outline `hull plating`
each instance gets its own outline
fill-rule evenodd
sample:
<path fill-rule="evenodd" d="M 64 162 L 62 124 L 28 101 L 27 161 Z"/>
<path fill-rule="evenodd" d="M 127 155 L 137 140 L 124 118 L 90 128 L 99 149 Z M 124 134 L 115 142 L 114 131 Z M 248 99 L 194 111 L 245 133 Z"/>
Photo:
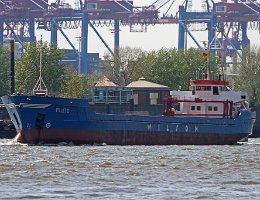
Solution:
<path fill-rule="evenodd" d="M 36 143 L 41 142 L 48 143 L 71 142 L 75 144 L 84 144 L 105 143 L 109 145 L 214 145 L 235 144 L 235 143 L 251 134 L 255 118 L 255 113 L 247 111 L 242 112 L 236 119 L 219 119 L 180 117 L 146 116 L 108 115 L 94 113 L 89 106 L 86 99 L 75 99 L 48 97 L 14 96 L 5 96 L 2 99 L 14 124 L 19 135 L 16 136 L 17 141 L 25 143 Z"/>
<path fill-rule="evenodd" d="M 43 143 L 47 143 L 72 142 L 75 144 L 99 144 L 104 143 L 110 145 L 229 145 L 234 144 L 238 141 L 245 137 L 246 134 L 243 133 L 239 134 L 225 134 L 195 133 L 197 134 L 191 133 L 182 132 L 174 133 L 143 132 L 129 131 L 91 131 L 85 132 L 87 131 L 48 130 L 24 129 L 16 140 L 19 142 L 32 144 Z"/>

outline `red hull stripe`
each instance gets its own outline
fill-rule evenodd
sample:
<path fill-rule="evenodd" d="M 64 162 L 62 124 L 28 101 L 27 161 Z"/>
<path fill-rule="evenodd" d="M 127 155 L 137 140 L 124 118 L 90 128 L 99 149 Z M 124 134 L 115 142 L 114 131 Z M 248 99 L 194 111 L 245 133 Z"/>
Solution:
<path fill-rule="evenodd" d="M 247 134 L 216 134 L 184 133 L 180 132 L 176 133 L 162 132 L 160 133 L 156 132 L 142 132 L 126 131 L 128 132 L 120 131 L 87 131 L 89 132 L 81 131 L 52 130 L 48 130 L 39 131 L 36 129 L 24 129 L 21 133 L 17 140 L 23 143 L 31 143 L 36 144 L 40 142 L 47 143 L 72 142 L 75 144 L 86 144 L 105 143 L 109 145 L 223 145 L 228 144 L 226 145 L 234 144 L 245 136 Z"/>

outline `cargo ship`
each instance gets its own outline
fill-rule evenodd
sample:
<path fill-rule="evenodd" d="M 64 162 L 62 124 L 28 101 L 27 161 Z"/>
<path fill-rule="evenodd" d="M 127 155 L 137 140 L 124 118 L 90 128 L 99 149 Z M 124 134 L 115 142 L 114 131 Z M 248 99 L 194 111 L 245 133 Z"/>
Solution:
<path fill-rule="evenodd" d="M 16 141 L 28 144 L 70 142 L 74 144 L 95 144 L 120 145 L 230 145 L 235 144 L 242 139 L 247 137 L 251 134 L 256 117 L 256 113 L 251 111 L 247 102 L 247 94 L 244 92 L 231 90 L 228 86 L 228 81 L 219 79 L 215 80 L 200 79 L 202 80 L 190 80 L 190 91 L 172 91 L 169 96 L 165 98 L 162 115 L 152 116 L 144 116 L 132 114 L 117 115 L 115 114 L 103 114 L 94 112 L 91 107 L 87 98 L 73 98 L 53 97 L 47 96 L 46 91 L 38 90 L 34 90 L 34 95 L 29 96 L 25 95 L 11 95 L 3 96 L 2 100 L 5 105 L 17 132 Z"/>

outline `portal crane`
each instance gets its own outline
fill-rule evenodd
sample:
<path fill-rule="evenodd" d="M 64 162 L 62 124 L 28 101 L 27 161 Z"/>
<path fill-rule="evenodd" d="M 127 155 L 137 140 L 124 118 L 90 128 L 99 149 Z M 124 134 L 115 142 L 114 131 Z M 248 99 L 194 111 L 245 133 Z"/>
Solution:
<path fill-rule="evenodd" d="M 200 12 L 190 11 L 188 9 L 188 5 L 192 0 L 186 0 L 184 5 L 179 7 L 179 38 L 178 49 L 184 49 L 187 44 L 185 44 L 185 36 L 187 32 L 197 45 L 199 48 L 203 49 L 198 42 L 191 32 L 191 28 L 194 23 L 205 23 L 208 34 L 208 40 L 211 45 L 211 49 L 217 48 L 220 49 L 224 49 L 227 55 L 232 55 L 236 53 L 241 56 L 240 52 L 238 51 L 250 45 L 250 41 L 247 34 L 248 25 L 249 23 L 254 24 L 259 23 L 260 19 L 260 4 L 255 1 L 249 0 L 248 1 L 234 0 L 230 2 L 223 0 L 220 2 L 216 3 L 212 0 L 205 0 L 204 3 L 206 7 L 205 11 Z"/>
<path fill-rule="evenodd" d="M 123 0 L 78 0 L 78 8 L 74 8 L 69 4 L 58 0 L 54 3 L 49 4 L 47 0 L 0 0 L 0 43 L 3 43 L 3 39 L 4 35 L 13 37 L 22 44 L 27 41 L 31 42 L 36 40 L 35 33 L 35 23 L 38 29 L 43 29 L 51 32 L 51 43 L 57 44 L 58 39 L 57 32 L 60 31 L 63 36 L 70 45 L 79 56 L 82 63 L 79 72 L 88 74 L 88 46 L 89 28 L 93 29 L 97 35 L 109 51 L 116 56 L 118 54 L 120 30 L 119 28 L 121 24 L 130 26 L 130 31 L 138 31 L 142 32 L 147 31 L 147 26 L 151 24 L 179 24 L 179 31 L 178 48 L 183 49 L 187 48 L 187 35 L 189 35 L 198 47 L 203 49 L 192 32 L 192 27 L 198 25 L 206 27 L 203 31 L 207 30 L 208 34 L 208 40 L 211 45 L 211 49 L 221 49 L 221 52 L 231 56 L 235 53 L 240 55 L 239 51 L 250 44 L 247 34 L 247 28 L 255 26 L 259 28 L 260 5 L 257 1 L 249 0 L 237 0 L 216 2 L 212 0 L 201 0 L 203 8 L 201 11 L 192 11 L 193 5 L 193 0 L 185 0 L 176 13 L 172 14 L 169 10 L 176 4 L 176 0 L 155 0 L 155 2 L 147 6 L 134 6 L 133 1 Z M 65 28 L 71 28 L 76 29 L 81 26 L 81 52 L 75 47 L 63 30 Z M 96 26 L 112 26 L 114 34 L 114 52 L 109 46 L 99 32 L 97 31 Z M 139 25 L 140 29 L 136 29 L 136 25 Z M 163 8 L 164 12 L 160 15 Z"/>

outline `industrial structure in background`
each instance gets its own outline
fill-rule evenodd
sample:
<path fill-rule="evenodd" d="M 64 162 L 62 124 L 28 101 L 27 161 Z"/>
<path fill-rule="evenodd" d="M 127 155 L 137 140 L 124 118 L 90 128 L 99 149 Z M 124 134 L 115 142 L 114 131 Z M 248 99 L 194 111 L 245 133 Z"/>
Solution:
<path fill-rule="evenodd" d="M 162 24 L 179 24 L 178 45 L 178 49 L 186 49 L 188 35 L 200 49 L 204 49 L 194 35 L 192 31 L 207 31 L 209 48 L 216 54 L 221 55 L 222 58 L 229 56 L 237 59 L 242 58 L 241 50 L 251 44 L 247 34 L 248 29 L 260 30 L 260 3 L 254 0 L 234 0 L 230 1 L 202 0 L 200 1 L 202 8 L 200 11 L 193 11 L 193 0 L 187 0 L 175 10 L 173 15 L 172 7 L 177 4 L 175 0 L 156 0 L 151 5 L 141 6 L 134 6 L 134 1 L 122 0 L 79 0 L 75 2 L 78 3 L 77 9 L 68 3 L 58 0 L 54 3 L 49 3 L 48 0 L 0 0 L 0 43 L 4 43 L 5 38 L 13 37 L 20 45 L 23 49 L 25 42 L 36 42 L 35 29 L 43 29 L 51 32 L 50 42 L 57 45 L 58 39 L 58 30 L 70 45 L 72 50 L 71 55 L 75 55 L 78 67 L 80 73 L 88 74 L 94 71 L 100 59 L 97 55 L 89 54 L 88 49 L 89 29 L 92 28 L 99 38 L 111 53 L 117 56 L 120 43 L 120 25 L 126 25 L 130 26 L 130 31 L 137 32 L 146 32 L 149 25 Z M 114 44 L 113 49 L 108 45 L 96 28 L 98 26 L 111 26 L 114 34 Z M 64 29 L 75 29 L 81 28 L 81 50 L 75 47 L 68 35 L 65 34 Z M 232 64 L 236 64 L 237 60 L 232 60 Z M 94 62 L 95 66 L 91 67 Z M 197 5 L 199 0 L 196 0 Z"/>

